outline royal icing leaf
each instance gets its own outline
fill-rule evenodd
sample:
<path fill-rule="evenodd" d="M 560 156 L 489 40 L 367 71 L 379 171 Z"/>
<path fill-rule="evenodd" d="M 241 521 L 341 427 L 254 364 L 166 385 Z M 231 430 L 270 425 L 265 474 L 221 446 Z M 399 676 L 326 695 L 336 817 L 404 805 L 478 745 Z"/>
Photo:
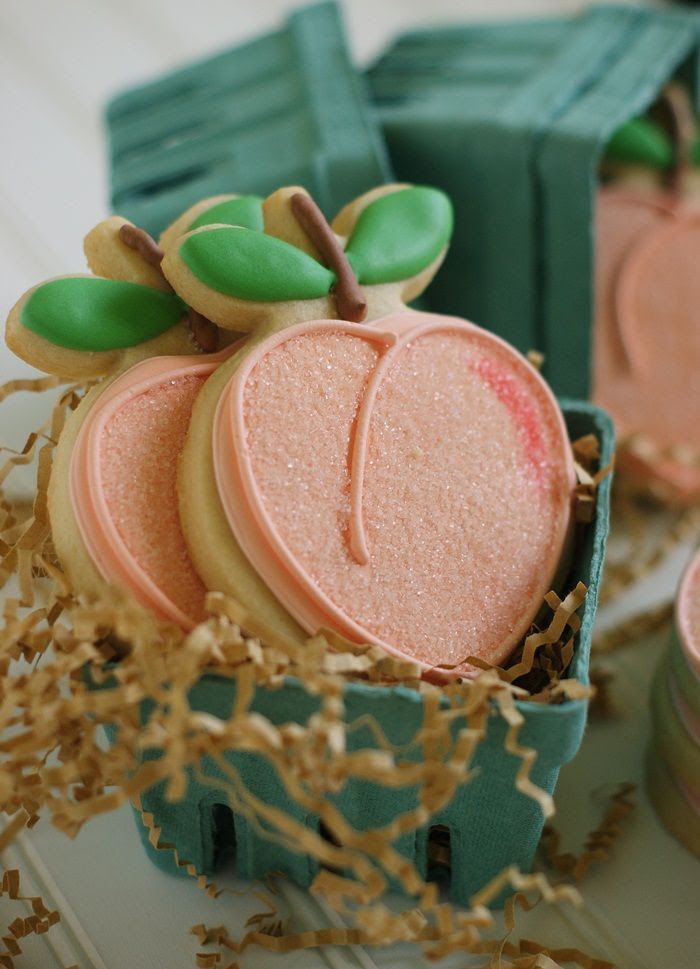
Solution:
<path fill-rule="evenodd" d="M 349 261 L 361 284 L 370 285 L 395 282 L 415 276 L 432 263 L 449 242 L 453 225 L 452 207 L 448 197 L 441 191 L 426 187 L 410 187 L 384 195 L 372 203 L 361 213 L 346 250 Z"/>
<path fill-rule="evenodd" d="M 106 351 L 138 345 L 159 335 L 173 326 L 182 318 L 185 308 L 183 302 L 175 294 L 161 291 L 130 282 L 93 277 L 63 277 L 46 282 L 32 291 L 21 311 L 21 322 L 23 326 L 56 345 L 69 349 L 84 351 Z"/>
<path fill-rule="evenodd" d="M 244 227 L 252 230 L 263 231 L 263 222 L 262 197 L 250 195 L 236 197 L 217 203 L 203 211 L 192 223 L 189 227 L 189 231 L 209 225 L 219 224 Z"/>
<path fill-rule="evenodd" d="M 255 301 L 278 301 L 312 299 L 326 296 L 335 282 L 335 274 L 298 248 L 272 236 L 242 227 L 218 227 L 189 234 L 180 245 L 179 252 L 185 264 L 200 281 L 215 291 L 244 300 Z"/>
<path fill-rule="evenodd" d="M 660 126 L 645 118 L 633 118 L 616 130 L 605 148 L 605 160 L 623 163 L 647 165 L 659 169 L 665 169 L 671 166 L 674 154 L 673 147 L 669 138 Z"/>

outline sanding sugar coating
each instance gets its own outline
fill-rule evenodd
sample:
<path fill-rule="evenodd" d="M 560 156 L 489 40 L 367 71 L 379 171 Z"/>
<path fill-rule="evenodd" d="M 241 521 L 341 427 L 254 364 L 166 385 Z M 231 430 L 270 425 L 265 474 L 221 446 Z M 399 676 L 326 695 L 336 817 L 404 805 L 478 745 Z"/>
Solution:
<path fill-rule="evenodd" d="M 682 649 L 689 666 L 700 679 L 700 553 L 697 553 L 686 570 L 679 591 L 676 606 L 676 624 Z"/>
<path fill-rule="evenodd" d="M 73 508 L 83 540 L 103 579 L 124 589 L 161 617 L 189 629 L 204 617 L 205 588 L 193 566 L 181 531 L 177 490 L 177 464 L 188 428 L 192 407 L 204 381 L 219 361 L 218 356 L 202 364 L 202 358 L 156 358 L 142 362 L 119 377 L 96 402 L 80 432 L 71 463 L 71 493 Z"/>
<path fill-rule="evenodd" d="M 234 375 L 219 404 L 213 437 L 218 489 L 233 530 L 248 559 L 282 603 L 309 633 L 326 624 L 354 640 L 377 642 L 426 666 L 461 664 L 469 654 L 502 663 L 526 631 L 556 575 L 569 535 L 573 470 L 563 420 L 548 387 L 523 358 L 497 338 L 458 319 L 406 312 L 363 327 L 336 321 L 317 321 L 284 330 L 257 347 Z"/>
<path fill-rule="evenodd" d="M 178 457 L 184 441 L 194 400 L 202 384 L 202 378 L 184 376 L 133 397 L 114 414 L 106 425 L 100 456 L 100 469 L 105 499 L 112 519 L 128 550 L 166 595 L 194 620 L 203 617 L 204 587 L 193 569 L 180 527 L 176 487 Z"/>

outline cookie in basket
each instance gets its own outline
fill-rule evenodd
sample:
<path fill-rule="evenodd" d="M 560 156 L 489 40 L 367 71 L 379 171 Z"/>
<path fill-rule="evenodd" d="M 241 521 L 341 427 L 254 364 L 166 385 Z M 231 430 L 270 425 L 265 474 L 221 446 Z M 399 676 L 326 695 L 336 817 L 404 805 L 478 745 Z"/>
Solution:
<path fill-rule="evenodd" d="M 9 314 L 6 331 L 8 345 L 22 358 L 45 371 L 70 379 L 97 380 L 66 424 L 56 452 L 49 493 L 49 510 L 54 542 L 59 557 L 77 592 L 98 595 L 106 581 L 128 592 L 160 618 L 189 628 L 202 618 L 206 590 L 193 567 L 180 528 L 177 506 L 176 467 L 193 400 L 200 386 L 229 350 L 213 353 L 219 338 L 217 327 L 187 309 L 159 270 L 163 253 L 150 237 L 123 219 L 114 216 L 95 227 L 85 239 L 85 251 L 92 274 L 53 279 L 26 292 Z M 261 225 L 260 199 L 225 196 L 199 207 L 195 222 L 203 224 L 210 208 L 218 223 L 230 219 L 252 225 Z"/>
<path fill-rule="evenodd" d="M 389 184 L 348 204 L 330 226 L 303 189 L 283 189 L 237 216 L 227 199 L 206 200 L 183 214 L 162 236 L 156 262 L 185 309 L 229 333 L 250 333 L 246 340 L 204 360 L 146 359 L 127 370 L 115 361 L 121 375 L 100 391 L 101 408 L 86 407 L 61 443 L 52 489 L 51 514 L 58 552 L 79 591 L 91 591 L 96 576 L 125 588 L 164 617 L 191 626 L 199 617 L 205 588 L 232 595 L 276 632 L 302 640 L 322 627 L 414 660 L 427 672 L 439 665 L 468 673 L 467 655 L 501 664 L 526 634 L 547 592 L 566 568 L 572 531 L 573 460 L 561 412 L 545 382 L 524 358 L 502 340 L 464 320 L 409 310 L 406 304 L 423 291 L 444 258 L 452 227 L 451 205 L 441 191 Z M 20 307 L 11 318 L 11 331 L 27 325 Z M 145 594 L 144 572 L 155 587 Z"/>
<path fill-rule="evenodd" d="M 393 185 L 366 194 L 342 210 L 329 227 L 308 195 L 296 189 L 281 190 L 264 202 L 265 235 L 217 226 L 196 230 L 167 245 L 163 269 L 177 293 L 220 325 L 252 332 L 248 342 L 207 382 L 195 405 L 180 468 L 182 523 L 196 566 L 208 586 L 232 594 L 279 631 L 304 636 L 326 626 L 357 642 L 372 642 L 424 666 L 459 665 L 470 652 L 492 662 L 504 661 L 528 628 L 565 560 L 571 532 L 571 498 L 574 476 L 569 444 L 559 408 L 543 380 L 522 356 L 498 338 L 466 321 L 407 309 L 438 268 L 450 239 L 451 211 L 447 197 L 433 189 Z"/>

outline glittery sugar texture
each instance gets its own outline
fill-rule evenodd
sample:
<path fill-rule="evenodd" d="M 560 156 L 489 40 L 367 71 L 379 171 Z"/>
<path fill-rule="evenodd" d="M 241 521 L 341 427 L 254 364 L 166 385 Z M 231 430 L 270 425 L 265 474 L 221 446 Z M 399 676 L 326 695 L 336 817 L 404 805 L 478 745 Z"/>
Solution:
<path fill-rule="evenodd" d="M 383 641 L 400 643 L 407 653 L 429 664 L 454 664 L 475 653 L 490 661 L 504 661 L 503 645 L 524 634 L 555 574 L 561 553 L 561 518 L 567 514 L 570 485 L 561 456 L 561 441 L 539 383 L 512 363 L 512 355 L 491 348 L 486 360 L 477 342 L 449 330 L 418 337 L 402 350 L 381 384 L 372 415 L 366 465 L 362 511 L 370 557 L 368 566 L 359 565 L 348 551 L 350 500 L 349 453 L 355 418 L 382 350 L 348 334 L 332 333 L 296 336 L 265 356 L 252 371 L 246 389 L 245 408 L 248 444 L 265 509 L 291 552 L 325 595 Z"/>
<path fill-rule="evenodd" d="M 180 525 L 177 490 L 177 465 L 188 427 L 192 406 L 203 381 L 201 377 L 190 375 L 164 381 L 155 388 L 136 395 L 123 404 L 109 420 L 104 431 L 100 456 L 100 470 L 106 501 L 116 528 L 131 554 L 156 585 L 192 619 L 199 622 L 203 617 L 205 590 L 191 563 Z"/>

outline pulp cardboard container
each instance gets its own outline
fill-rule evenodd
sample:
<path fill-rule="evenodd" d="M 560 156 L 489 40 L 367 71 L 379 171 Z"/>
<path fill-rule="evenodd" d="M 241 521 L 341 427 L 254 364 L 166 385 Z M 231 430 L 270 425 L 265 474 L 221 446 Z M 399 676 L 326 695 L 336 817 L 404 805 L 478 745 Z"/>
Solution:
<path fill-rule="evenodd" d="M 592 341 L 594 240 L 593 228 L 598 166 L 608 140 L 620 125 L 644 111 L 655 101 L 664 85 L 675 76 L 687 82 L 697 107 L 700 30 L 699 13 L 638 11 L 617 57 L 580 97 L 558 116 L 543 139 L 536 158 L 536 181 L 540 197 L 541 255 L 541 318 L 548 364 L 547 375 L 556 392 L 584 396 L 589 392 Z"/>
<path fill-rule="evenodd" d="M 330 216 L 351 198 L 392 176 L 360 82 L 348 61 L 335 5 L 324 4 L 294 13 L 285 29 L 116 98 L 108 109 L 114 208 L 154 234 L 200 196 L 233 191 L 265 194 L 281 185 L 302 182 Z M 372 74 L 381 117 L 403 177 L 412 158 L 410 179 L 443 185 L 457 203 L 455 254 L 432 285 L 438 295 L 433 304 L 494 326 L 525 350 L 537 343 L 531 339 L 536 303 L 529 266 L 536 259 L 530 127 L 521 121 L 527 108 L 542 132 L 552 117 L 602 62 L 600 28 L 591 26 L 573 35 L 568 21 L 555 20 L 501 28 L 488 27 L 425 34 L 397 45 L 398 59 L 407 58 L 391 101 L 389 71 L 380 68 Z M 449 830 L 451 861 L 449 896 L 462 905 L 507 864 L 529 869 L 544 821 L 539 805 L 513 787 L 519 761 L 504 751 L 505 722 L 495 712 L 476 756 L 477 773 L 428 827 L 402 839 L 395 846 L 426 875 L 431 827 Z M 224 791 L 203 787 L 192 774 L 184 802 L 168 803 L 162 783 L 142 794 L 142 804 L 169 843 L 201 873 L 211 874 L 232 846 L 239 876 L 251 879 L 279 869 L 301 886 L 311 884 L 317 863 L 284 849 L 229 809 Z M 517 702 L 525 720 L 520 741 L 538 751 L 531 778 L 546 791 L 553 792 L 561 766 L 574 756 L 582 739 L 587 702 L 567 700 L 557 705 Z M 610 479 L 599 488 L 596 518 L 579 541 L 567 584 L 582 581 L 589 587 L 570 675 L 585 683 L 607 532 Z M 370 713 L 393 743 L 409 742 L 423 721 L 422 698 L 407 688 L 348 683 L 344 698 L 348 722 Z M 395 790 L 353 780 L 335 797 L 338 805 L 355 828 L 376 828 L 416 805 L 415 788 Z M 274 768 L 258 755 L 232 750 L 226 755 L 253 793 L 310 826 L 318 827 L 318 818 L 304 816 L 286 794 Z M 279 690 L 258 689 L 252 707 L 276 724 L 307 721 L 319 702 L 291 678 Z M 607 415 L 591 405 L 568 400 L 562 404 L 572 439 L 594 432 L 601 442 L 603 464 L 613 456 L 613 430 Z M 225 719 L 235 701 L 235 683 L 205 674 L 191 692 L 192 707 Z M 181 873 L 171 852 L 154 850 L 138 814 L 136 821 L 146 850 L 160 868 Z M 355 750 L 374 746 L 373 733 L 352 730 L 347 741 Z M 618 13 L 604 21 L 618 39 L 631 15 Z M 434 44 L 453 58 L 443 71 L 432 68 Z M 501 152 L 501 117 L 513 120 L 508 152 Z M 575 64 L 574 77 L 562 85 L 567 65 Z M 424 70 L 417 70 L 416 55 L 425 52 Z M 203 764 L 208 775 L 217 777 L 214 763 Z M 440 90 L 427 96 L 434 79 Z"/>
<path fill-rule="evenodd" d="M 354 197 L 392 177 L 381 136 L 369 109 L 364 78 L 350 65 L 337 6 L 325 2 L 294 12 L 283 29 L 193 64 L 115 97 L 107 106 L 112 208 L 155 236 L 190 205 L 204 197 L 233 192 L 266 195 L 283 185 L 304 184 L 329 217 Z"/>
<path fill-rule="evenodd" d="M 528 871 L 545 821 L 537 802 L 516 790 L 514 781 L 520 762 L 502 747 L 507 725 L 494 708 L 486 735 L 476 754 L 474 779 L 459 789 L 453 801 L 424 828 L 399 839 L 394 846 L 417 866 L 422 875 L 428 874 L 428 841 L 432 827 L 441 826 L 449 831 L 451 862 L 448 893 L 452 902 L 467 906 L 472 895 L 509 864 Z M 142 810 L 152 813 L 163 842 L 175 845 L 180 859 L 191 862 L 199 873 L 214 874 L 220 861 L 234 850 L 237 875 L 246 879 L 258 878 L 273 870 L 282 871 L 297 884 L 308 887 L 317 872 L 317 863 L 306 855 L 289 852 L 229 808 L 225 791 L 228 783 L 214 763 L 204 760 L 203 769 L 210 778 L 221 779 L 221 789 L 200 783 L 190 772 L 185 800 L 173 804 L 166 799 L 164 782 L 142 793 Z M 561 766 L 571 760 L 579 748 L 586 722 L 587 701 L 567 699 L 559 705 L 517 701 L 517 705 L 525 720 L 518 741 L 538 752 L 530 777 L 540 787 L 553 794 Z M 610 477 L 599 487 L 595 521 L 585 529 L 577 545 L 565 588 L 580 580 L 589 587 L 569 675 L 587 684 L 590 648 L 608 528 Z M 422 696 L 406 687 L 348 683 L 344 696 L 347 723 L 371 714 L 392 743 L 406 745 L 423 725 Z M 353 827 L 365 830 L 388 824 L 396 816 L 417 806 L 417 788 L 391 789 L 353 779 L 333 799 Z M 274 767 L 260 755 L 231 749 L 225 756 L 255 796 L 309 826 L 319 828 L 318 818 L 305 815 L 286 793 Z M 318 707 L 318 698 L 310 695 L 299 681 L 288 678 L 279 690 L 258 689 L 251 708 L 277 725 L 290 722 L 305 723 Z M 590 404 L 564 400 L 562 404 L 571 439 L 593 432 L 601 442 L 603 464 L 610 460 L 614 446 L 612 425 L 605 413 Z M 189 695 L 192 708 L 226 720 L 235 701 L 235 683 L 208 673 L 200 679 Z M 157 866 L 172 873 L 181 873 L 170 850 L 155 850 L 148 841 L 148 833 L 137 811 L 136 822 L 146 851 Z M 375 748 L 375 736 L 368 728 L 348 733 L 349 750 Z M 151 749 L 143 759 L 157 758 L 160 751 Z"/>
<path fill-rule="evenodd" d="M 535 348 L 545 353 L 545 373 L 557 393 L 585 397 L 589 391 L 592 303 L 593 223 L 598 161 L 615 128 L 648 107 L 671 76 L 682 75 L 697 92 L 699 21 L 698 13 L 614 7 L 594 8 L 575 18 L 457 27 L 408 34 L 398 39 L 368 73 L 372 92 L 398 179 L 438 184 L 452 196 L 456 212 L 456 233 L 446 264 L 427 296 L 431 309 L 463 315 L 500 334 L 524 352 Z"/>

